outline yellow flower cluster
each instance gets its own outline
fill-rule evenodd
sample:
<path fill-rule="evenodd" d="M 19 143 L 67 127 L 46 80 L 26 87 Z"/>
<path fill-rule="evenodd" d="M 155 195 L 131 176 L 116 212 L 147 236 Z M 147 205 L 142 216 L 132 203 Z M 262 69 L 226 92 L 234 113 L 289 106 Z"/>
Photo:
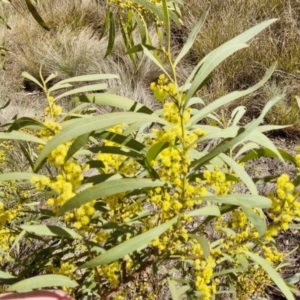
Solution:
<path fill-rule="evenodd" d="M 96 202 L 95 200 L 92 201 L 87 203 L 83 205 L 79 208 L 71 212 L 66 213 L 64 217 L 66 222 L 74 222 L 74 227 L 78 229 L 84 228 L 85 230 L 88 224 L 90 224 L 91 218 L 94 214 L 95 210 L 94 206 Z"/>
<path fill-rule="evenodd" d="M 44 140 L 46 142 L 48 141 L 56 134 L 61 130 L 61 128 L 60 124 L 53 120 L 49 119 L 45 119 L 43 123 L 47 128 L 46 128 L 42 130 L 37 133 L 37 136 Z"/>
<path fill-rule="evenodd" d="M 8 181 L 1 181 L 0 184 L 0 188 L 2 193 L 3 193 L 0 197 L 3 198 L 4 203 L 7 204 L 13 202 L 17 199 L 17 196 L 20 191 L 19 192 L 18 184 L 16 180 L 10 180 Z"/>
<path fill-rule="evenodd" d="M 39 137 L 46 142 L 47 142 L 55 135 L 61 130 L 61 126 L 56 120 L 57 117 L 61 115 L 62 111 L 62 107 L 55 104 L 54 101 L 55 101 L 53 97 L 50 96 L 46 99 L 48 99 L 48 106 L 45 108 L 44 113 L 43 124 L 46 128 L 37 132 L 37 136 Z M 55 155 L 56 155 L 58 151 L 54 150 L 52 157 L 55 161 Z M 43 149 L 43 145 L 39 145 L 37 149 L 41 151 Z M 57 162 L 61 161 L 59 158 Z"/>
<path fill-rule="evenodd" d="M 155 247 L 161 252 L 167 251 L 172 254 L 182 255 L 186 254 L 186 250 L 187 251 L 183 245 L 184 242 L 185 244 L 188 240 L 188 233 L 185 227 L 183 226 L 185 226 L 184 222 L 181 222 L 177 224 L 178 229 L 174 231 L 174 228 L 171 228 L 159 237 L 156 237 L 149 245 Z M 149 224 L 151 224 L 150 221 Z"/>
<path fill-rule="evenodd" d="M 57 212 L 59 208 L 63 205 L 70 199 L 76 195 L 76 191 L 77 187 L 81 186 L 83 178 L 82 172 L 83 172 L 82 166 L 81 166 L 74 161 L 68 162 L 61 166 L 60 174 L 53 180 L 45 176 L 41 179 L 34 177 L 30 181 L 35 184 L 37 189 L 42 190 L 47 187 L 52 190 L 57 192 L 57 196 L 54 198 L 49 198 L 46 203 L 48 205 L 52 207 L 53 212 Z M 91 216 L 95 213 L 94 204 L 95 206 L 95 201 L 90 201 L 72 212 L 67 213 L 65 216 L 65 222 L 73 222 L 75 227 L 79 229 L 89 224 Z"/>
<path fill-rule="evenodd" d="M 236 294 L 238 300 L 245 300 L 252 299 L 252 297 L 261 297 L 265 296 L 265 291 L 266 287 L 270 285 L 272 281 L 266 271 L 260 266 L 256 264 L 250 267 L 246 273 L 243 273 L 238 276 L 237 281 L 233 282 L 236 288 Z"/>
<path fill-rule="evenodd" d="M 166 76 L 165 74 L 161 74 L 158 79 L 157 82 L 152 82 L 150 86 L 150 89 L 153 91 L 159 93 L 157 94 L 165 98 L 169 97 L 173 98 L 177 96 L 178 90 L 174 83 L 170 82 L 169 81 Z"/>
<path fill-rule="evenodd" d="M 57 196 L 47 200 L 46 204 L 52 208 L 53 212 L 57 212 L 59 208 L 76 195 L 77 188 L 81 186 L 84 178 L 82 172 L 88 170 L 89 166 L 85 163 L 80 164 L 73 158 L 66 162 L 65 159 L 72 142 L 73 141 L 69 141 L 60 145 L 49 154 L 47 158 L 47 162 L 57 167 L 59 173 L 54 179 L 44 176 L 41 180 L 34 176 L 31 180 L 31 183 L 35 185 L 37 189 L 42 190 L 46 188 L 49 188 L 57 193 Z M 43 124 L 48 128 L 38 132 L 38 136 L 47 142 L 48 141 L 61 130 L 61 125 L 54 120 L 60 115 L 62 110 L 60 106 L 56 105 L 53 97 L 49 96 L 48 99 L 49 105 L 45 110 L 45 115 L 51 117 L 51 119 L 45 119 Z M 85 227 L 90 223 L 90 219 L 95 212 L 94 206 L 96 201 L 92 201 L 69 213 L 64 216 L 66 222 L 71 222 L 78 229 Z M 43 146 L 39 146 L 39 150 L 42 150 Z"/>
<path fill-rule="evenodd" d="M 6 158 L 5 151 L 4 150 L 0 150 L 0 165 L 2 165 Z"/>
<path fill-rule="evenodd" d="M 52 164 L 57 167 L 64 165 L 66 156 L 71 145 L 71 142 L 67 142 L 60 145 L 49 154 L 47 159 L 48 163 Z"/>
<path fill-rule="evenodd" d="M 109 174 L 119 173 L 128 177 L 135 175 L 137 171 L 138 171 L 140 167 L 138 163 L 135 161 L 130 159 L 123 155 L 118 154 L 106 153 L 99 153 L 96 155 L 96 159 L 100 160 L 104 163 L 105 167 L 103 168 L 102 169 L 104 173 Z M 126 124 L 122 123 L 108 129 L 108 131 L 119 134 L 122 134 L 125 125 Z M 119 145 L 109 140 L 103 140 L 104 146 L 111 146 L 111 147 L 115 146 L 119 146 Z"/>
<path fill-rule="evenodd" d="M 51 268 L 53 273 L 55 274 L 59 274 L 67 276 L 72 279 L 76 280 L 77 276 L 78 277 L 74 271 L 77 269 L 76 265 L 67 261 L 61 261 L 60 263 L 60 267 L 55 267 Z"/>
<path fill-rule="evenodd" d="M 17 217 L 18 213 L 19 213 L 20 209 L 21 206 L 17 204 L 18 205 L 8 208 L 10 209 L 5 209 L 3 202 L 0 201 L 0 228 L 2 229 L 5 225 L 6 223 L 10 222 Z"/>
<path fill-rule="evenodd" d="M 103 198 L 102 201 L 107 204 L 109 209 L 108 220 L 112 221 L 113 222 L 125 222 L 127 218 L 131 218 L 135 216 L 138 212 L 142 211 L 142 204 L 141 200 L 135 200 L 135 201 L 125 197 L 125 193 L 118 193 L 113 195 L 109 196 Z"/>
<path fill-rule="evenodd" d="M 277 187 L 276 194 L 269 194 L 268 196 L 272 201 L 272 205 L 271 209 L 267 213 L 268 217 L 273 221 L 268 228 L 264 237 L 267 240 L 272 240 L 272 236 L 273 237 L 278 235 L 279 230 L 287 230 L 289 227 L 289 225 L 295 217 L 300 217 L 300 204 L 297 200 L 297 192 L 292 182 L 287 174 L 282 174 L 277 180 Z"/>
<path fill-rule="evenodd" d="M 201 292 L 205 294 L 206 295 L 201 297 L 201 300 L 210 300 L 216 292 L 217 286 L 217 281 L 214 281 L 213 278 L 214 268 L 216 267 L 216 263 L 214 258 L 212 256 L 208 256 L 207 258 L 201 260 L 197 258 L 194 262 L 195 274 L 196 279 L 195 280 L 195 284 L 196 290 Z"/>
<path fill-rule="evenodd" d="M 97 270 L 100 276 L 104 277 L 109 283 L 111 288 L 115 288 L 120 282 L 119 273 L 120 275 L 121 266 L 119 262 L 117 261 L 115 261 L 115 262 L 97 267 Z"/>
<path fill-rule="evenodd" d="M 62 107 L 59 105 L 57 105 L 53 102 L 55 101 L 53 97 L 49 96 L 48 99 L 48 103 L 49 103 L 48 107 L 45 108 L 44 113 L 47 117 L 47 115 L 53 118 L 57 118 L 62 112 Z"/>
<path fill-rule="evenodd" d="M 270 246 L 267 246 L 265 245 L 261 247 L 263 251 L 263 255 L 264 255 L 266 261 L 277 264 L 282 262 L 284 257 L 284 254 L 276 249 L 274 246 L 275 245 L 270 244 Z"/>
<path fill-rule="evenodd" d="M 216 165 L 214 171 L 210 171 L 208 170 L 204 171 L 203 176 L 206 180 L 206 184 L 212 188 L 214 189 L 214 194 L 217 195 L 226 195 L 231 192 L 231 188 L 234 183 L 233 181 L 228 181 L 224 172 L 220 171 Z"/>
<path fill-rule="evenodd" d="M 60 263 L 60 267 L 56 267 L 48 266 L 44 269 L 49 273 L 57 274 L 66 276 L 73 280 L 77 280 L 79 277 L 79 273 L 78 275 L 75 271 L 77 268 L 75 264 L 67 261 L 61 261 Z M 63 286 L 62 289 L 66 292 L 70 293 L 71 295 L 72 290 L 71 288 Z"/>
<path fill-rule="evenodd" d="M 4 258 L 5 252 L 8 252 L 9 249 L 11 244 L 15 239 L 16 237 L 9 228 L 4 228 L 0 229 L 0 247 L 1 251 L 0 256 L 0 264 Z"/>
<path fill-rule="evenodd" d="M 240 229 L 238 230 L 240 231 L 244 231 L 249 224 L 248 219 L 246 215 L 243 211 L 239 210 L 236 210 L 232 212 L 231 217 L 231 224 L 232 228 Z"/>
<path fill-rule="evenodd" d="M 0 256 L 0 262 L 1 262 L 3 258 L 2 256 L 3 252 L 2 251 L 8 251 L 9 249 L 10 243 L 15 239 L 16 235 L 16 234 L 7 227 L 8 223 L 12 222 L 15 218 L 16 219 L 19 214 L 22 206 L 17 203 L 10 207 L 5 207 L 4 203 L 0 201 L 0 247 L 1 251 Z M 6 198 L 3 198 L 5 202 L 6 202 Z"/>
<path fill-rule="evenodd" d="M 259 254 L 275 268 L 283 261 L 284 254 L 278 250 L 273 243 L 257 244 L 256 242 L 259 237 L 259 234 L 252 224 L 247 218 L 246 214 L 241 210 L 232 211 L 227 218 L 220 216 L 214 226 L 220 233 L 223 238 L 219 240 L 219 245 L 210 252 L 219 255 L 222 253 L 228 253 L 232 258 L 236 258 L 235 263 L 233 267 L 241 267 L 238 257 L 245 254 L 242 253 L 243 250 L 249 251 L 253 251 L 251 247 L 249 250 L 248 246 L 252 243 L 256 244 L 256 253 Z M 238 299 L 245 300 L 255 296 L 264 296 L 266 287 L 271 284 L 272 281 L 264 269 L 257 265 L 249 265 L 247 272 L 241 272 L 238 276 L 238 281 L 233 282 L 236 288 Z M 289 182 L 287 177 L 284 174 L 278 181 L 281 188 L 287 183 Z M 265 238 L 268 241 L 268 229 Z M 288 184 L 286 188 L 290 189 L 292 187 Z M 268 227 L 272 228 L 272 224 Z"/>

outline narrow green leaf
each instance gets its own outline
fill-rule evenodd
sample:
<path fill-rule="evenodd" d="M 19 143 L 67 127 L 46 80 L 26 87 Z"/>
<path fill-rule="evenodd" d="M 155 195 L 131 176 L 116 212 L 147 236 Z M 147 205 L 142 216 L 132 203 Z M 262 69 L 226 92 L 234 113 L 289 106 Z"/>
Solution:
<path fill-rule="evenodd" d="M 76 239 L 82 239 L 82 236 L 81 236 L 77 233 L 71 229 L 59 226 L 45 225 L 22 225 L 21 228 L 28 232 L 35 233 L 33 234 L 40 235 L 50 236 L 61 237 L 66 237 Z"/>
<path fill-rule="evenodd" d="M 41 26 L 46 30 L 48 31 L 50 30 L 46 23 L 43 20 L 32 3 L 31 2 L 30 0 L 25 0 L 25 2 L 29 11 L 33 17 L 38 23 Z"/>
<path fill-rule="evenodd" d="M 47 128 L 44 124 L 31 118 L 27 117 L 21 117 L 23 118 L 16 119 L 8 129 L 9 133 L 10 132 L 14 130 L 18 130 L 22 128 L 30 127 L 34 127 L 37 129 L 43 129 Z"/>
<path fill-rule="evenodd" d="M 138 152 L 142 152 L 145 148 L 146 146 L 143 144 L 134 139 L 129 136 L 123 135 L 108 131 L 105 131 L 100 134 L 96 136 L 105 140 L 112 141 L 120 145 L 126 146 L 126 147 Z"/>
<path fill-rule="evenodd" d="M 230 287 L 229 293 L 232 293 L 232 300 L 237 300 L 237 296 L 236 289 L 234 284 L 230 282 L 229 285 L 229 289 Z"/>
<path fill-rule="evenodd" d="M 139 153 L 125 148 L 121 148 L 116 146 L 99 146 L 101 147 L 97 147 L 89 148 L 90 151 L 96 153 L 108 153 L 122 155 L 128 157 L 130 157 L 136 159 L 143 159 L 143 156 Z"/>
<path fill-rule="evenodd" d="M 220 216 L 220 211 L 218 206 L 213 205 L 209 205 L 201 208 L 190 211 L 186 213 L 189 216 Z"/>
<path fill-rule="evenodd" d="M 49 93 L 55 91 L 62 89 L 64 89 L 72 87 L 74 85 L 67 83 L 63 84 L 60 84 L 62 85 L 57 84 L 48 89 L 48 91 Z"/>
<path fill-rule="evenodd" d="M 114 174 L 101 174 L 92 176 L 88 177 L 85 177 L 83 184 L 84 182 L 84 184 L 89 183 L 93 183 L 94 185 L 102 182 L 106 181 L 111 178 Z M 104 165 L 103 167 L 105 167 Z"/>
<path fill-rule="evenodd" d="M 106 58 L 111 52 L 113 48 L 115 40 L 115 23 L 114 16 L 112 12 L 110 12 L 109 15 L 109 39 L 107 49 L 104 58 Z"/>
<path fill-rule="evenodd" d="M 260 216 L 250 208 L 245 206 L 241 206 L 241 207 L 243 211 L 246 215 L 247 217 L 254 226 L 258 232 L 260 237 L 262 237 L 265 233 L 267 228 L 266 221 L 265 219 Z"/>
<path fill-rule="evenodd" d="M 215 272 L 213 275 L 213 277 L 223 276 L 231 273 L 245 272 L 245 269 L 243 268 L 232 268 L 230 269 L 226 269 L 219 272 Z"/>
<path fill-rule="evenodd" d="M 57 74 L 52 74 L 54 73 L 51 74 L 46 78 L 45 83 L 47 83 L 53 79 L 57 77 Z"/>
<path fill-rule="evenodd" d="M 247 251 L 243 251 L 246 255 L 250 257 L 253 261 L 261 266 L 268 274 L 284 295 L 285 296 L 287 300 L 295 300 L 293 295 L 287 285 L 279 274 L 279 273 L 274 270 L 270 263 L 265 260 L 259 256 L 251 252 Z"/>
<path fill-rule="evenodd" d="M 263 78 L 257 83 L 253 86 L 243 91 L 235 91 L 224 96 L 210 103 L 199 111 L 199 113 L 198 113 L 191 118 L 187 124 L 187 126 L 190 126 L 195 124 L 212 112 L 221 107 L 237 99 L 252 93 L 257 90 L 265 84 L 271 76 L 276 66 L 275 62 L 266 72 Z"/>
<path fill-rule="evenodd" d="M 246 111 L 246 107 L 244 106 L 241 106 L 237 107 L 232 111 L 230 120 L 229 120 L 228 124 L 231 124 L 231 126 L 237 126 L 238 123 L 244 115 Z"/>
<path fill-rule="evenodd" d="M 98 160 L 90 160 L 92 161 L 87 161 L 86 164 L 87 164 L 91 167 L 89 168 L 104 168 L 105 166 L 103 162 Z"/>
<path fill-rule="evenodd" d="M 278 158 L 283 162 L 284 162 L 284 160 L 280 153 L 280 152 L 278 149 L 270 139 L 265 135 L 259 131 L 259 127 L 256 127 L 250 134 L 247 139 L 248 139 L 257 143 L 266 148 L 267 148 L 273 152 L 276 156 Z"/>
<path fill-rule="evenodd" d="M 213 54 L 223 48 L 225 48 L 230 44 L 232 45 L 237 44 L 241 44 L 246 43 L 255 36 L 267 27 L 269 26 L 276 21 L 278 20 L 276 19 L 272 19 L 263 22 L 245 31 L 239 35 L 225 43 L 220 46 L 203 58 L 194 69 L 188 78 L 186 82 L 188 83 L 192 81 L 199 69 L 211 54 Z"/>
<path fill-rule="evenodd" d="M 87 75 L 83 75 L 70 78 L 59 81 L 58 83 L 53 86 L 61 85 L 66 83 L 77 82 L 83 82 L 94 81 L 112 79 L 118 79 L 119 77 L 118 75 L 112 74 L 91 74 Z"/>
<path fill-rule="evenodd" d="M 130 25 L 127 26 L 129 20 L 127 17 L 127 23 L 124 23 L 120 15 L 119 16 L 119 21 L 121 32 L 125 46 L 127 51 L 132 48 L 134 43 L 132 39 L 132 26 Z M 127 53 L 129 52 L 125 53 L 130 55 L 129 56 L 135 66 L 137 66 L 137 55 L 134 55 L 134 53 Z M 129 10 L 128 13 L 129 15 Z"/>
<path fill-rule="evenodd" d="M 294 179 L 293 182 L 293 183 L 297 188 L 299 186 L 300 182 L 300 173 L 297 173 L 297 174 Z"/>
<path fill-rule="evenodd" d="M 143 129 L 145 129 L 145 124 L 141 122 L 135 122 L 133 123 L 127 127 L 128 128 L 124 130 L 123 135 L 125 136 L 129 135 L 133 133 L 137 130 L 138 130 L 138 134 L 142 133 Z"/>
<path fill-rule="evenodd" d="M 127 54 L 132 54 L 143 51 L 143 46 L 147 48 L 149 50 L 159 50 L 155 47 L 147 44 L 138 44 L 136 45 L 135 45 L 129 49 L 126 53 Z"/>
<path fill-rule="evenodd" d="M 138 121 L 146 123 L 157 122 L 162 124 L 166 124 L 166 121 L 156 116 L 152 115 L 148 115 L 140 113 L 124 112 L 114 113 L 106 114 L 85 119 L 79 119 L 75 120 L 72 124 L 64 128 L 47 143 L 41 152 L 37 160 L 35 165 L 35 169 L 37 169 L 47 156 L 53 150 L 60 145 L 74 138 L 89 132 L 100 130 L 104 130 L 110 127 L 123 122 L 129 124 Z M 1 140 L 1 133 L 0 138 Z"/>
<path fill-rule="evenodd" d="M 272 131 L 277 130 L 283 129 L 293 126 L 291 125 L 261 125 L 261 127 L 260 125 L 258 129 L 257 127 L 257 131 L 262 132 Z"/>
<path fill-rule="evenodd" d="M 146 155 L 146 159 L 149 165 L 151 165 L 152 160 L 153 160 L 158 156 L 160 152 L 169 147 L 170 147 L 170 143 L 168 142 L 160 142 L 151 146 L 149 150 L 148 150 Z"/>
<path fill-rule="evenodd" d="M 188 91 L 186 95 L 186 99 L 189 100 L 195 93 L 204 81 L 217 66 L 223 61 L 231 55 L 241 49 L 248 47 L 248 45 L 243 43 L 239 44 L 228 44 L 222 48 L 218 48 L 209 54 L 207 58 L 204 62 L 199 71 L 196 75 L 193 81 L 191 86 Z"/>
<path fill-rule="evenodd" d="M 66 162 L 78 151 L 86 144 L 89 140 L 90 133 L 86 133 L 76 138 L 76 139 L 72 144 L 69 149 L 67 154 L 65 158 L 65 162 Z"/>
<path fill-rule="evenodd" d="M 255 120 L 254 120 L 245 127 L 239 129 L 237 136 L 232 139 L 228 141 L 224 141 L 217 146 L 206 155 L 199 159 L 193 166 L 194 170 L 199 168 L 205 163 L 209 161 L 221 153 L 223 153 L 227 150 L 240 142 L 245 140 L 248 135 L 261 123 L 265 115 L 273 105 L 275 105 L 278 101 L 282 99 L 282 96 L 278 96 L 273 98 L 266 104 L 260 116 Z"/>
<path fill-rule="evenodd" d="M 81 87 L 68 91 L 56 97 L 55 100 L 58 100 L 64 97 L 76 94 L 88 92 L 92 91 L 96 91 L 103 90 L 107 89 L 107 84 L 105 83 L 102 83 L 98 84 L 94 84 Z"/>
<path fill-rule="evenodd" d="M 34 165 L 34 164 L 30 155 L 27 150 L 22 144 L 23 143 L 18 142 L 18 144 L 21 150 L 30 166 L 33 171 Z"/>
<path fill-rule="evenodd" d="M 14 240 L 13 244 L 12 245 L 9 250 L 9 254 L 14 248 L 15 247 L 16 247 L 16 251 L 19 256 L 20 246 L 20 242 L 23 238 L 25 236 L 26 232 L 25 230 L 22 230 Z"/>
<path fill-rule="evenodd" d="M 204 12 L 201 17 L 194 27 L 192 31 L 189 35 L 182 49 L 176 58 L 174 62 L 174 68 L 179 63 L 182 58 L 186 55 L 193 45 L 197 35 L 199 32 L 202 26 L 205 21 L 208 14 L 208 11 Z"/>
<path fill-rule="evenodd" d="M 240 178 L 245 184 L 253 196 L 254 195 L 258 195 L 258 192 L 256 186 L 249 175 L 248 174 L 241 166 L 228 156 L 223 153 L 220 153 L 219 156 L 234 172 L 234 173 L 240 177 Z"/>
<path fill-rule="evenodd" d="M 248 269 L 249 265 L 249 261 L 248 260 L 245 256 L 240 256 L 240 255 L 236 257 L 237 261 L 241 264 L 244 269 Z"/>
<path fill-rule="evenodd" d="M 289 229 L 300 230 L 300 224 L 289 224 Z"/>
<path fill-rule="evenodd" d="M 90 107 L 93 106 L 89 103 L 83 103 L 76 106 L 76 107 L 66 113 L 62 113 L 63 117 L 64 115 L 64 120 L 66 120 L 68 116 L 72 116 L 77 113 L 78 113 L 83 110 L 87 108 L 89 105 Z M 62 122 L 61 124 L 63 128 L 65 123 L 65 122 Z"/>
<path fill-rule="evenodd" d="M 249 142 L 247 143 L 238 151 L 234 157 L 235 160 L 244 153 L 250 150 L 257 149 L 259 149 L 259 145 L 257 143 L 253 142 Z"/>
<path fill-rule="evenodd" d="M 270 199 L 262 196 L 253 195 L 241 194 L 231 194 L 233 195 L 215 196 L 207 196 L 199 198 L 194 198 L 204 201 L 212 202 L 216 202 L 224 204 L 230 204 L 238 206 L 243 206 L 245 205 L 249 207 L 262 208 L 270 208 L 270 207 L 272 203 Z"/>
<path fill-rule="evenodd" d="M 147 29 L 147 25 L 144 19 L 142 18 L 140 18 L 140 14 L 133 12 L 133 16 L 135 21 L 136 21 L 137 26 L 140 36 L 142 44 L 147 44 L 147 38 L 148 34 L 149 34 Z"/>
<path fill-rule="evenodd" d="M 29 180 L 33 177 L 37 177 L 41 179 L 45 176 L 37 174 L 34 173 L 20 172 L 19 172 L 10 172 L 12 173 L 8 173 L 0 174 L 0 181 L 17 180 Z"/>
<path fill-rule="evenodd" d="M 284 281 L 289 284 L 295 284 L 299 282 L 300 280 L 300 273 L 295 273 L 294 275 L 287 278 L 284 278 Z"/>
<path fill-rule="evenodd" d="M 152 187 L 163 186 L 165 182 L 157 181 L 159 180 L 154 181 L 150 179 L 139 179 L 133 178 L 135 179 L 122 179 L 107 181 L 97 184 L 92 187 L 82 191 L 72 198 L 60 208 L 57 214 L 59 216 L 63 215 L 64 213 L 80 206 L 93 200 L 123 192 L 132 191 L 136 189 L 140 189 L 148 187 Z"/>
<path fill-rule="evenodd" d="M 134 237 L 112 248 L 95 258 L 79 267 L 82 268 L 91 268 L 105 264 L 108 264 L 119 259 L 124 257 L 125 255 L 130 254 L 137 250 L 145 249 L 151 241 L 155 238 L 159 236 L 167 230 L 171 226 L 177 221 L 177 216 L 169 221 L 150 230 Z"/>
<path fill-rule="evenodd" d="M 191 98 L 190 98 L 186 105 L 188 107 L 193 106 L 191 105 L 198 104 L 205 105 L 205 104 L 204 100 L 198 97 L 193 97 Z"/>
<path fill-rule="evenodd" d="M 278 155 L 277 155 L 269 149 L 268 148 L 265 148 L 261 149 L 257 149 L 253 150 L 247 154 L 239 161 L 240 163 L 247 162 L 247 161 L 262 157 L 278 157 Z M 296 165 L 296 161 L 294 157 L 287 152 L 281 149 L 276 148 L 282 157 L 285 161 L 293 163 L 295 165 Z"/>
<path fill-rule="evenodd" d="M 26 72 L 23 72 L 22 75 L 24 77 L 35 83 L 40 87 L 43 89 L 43 87 L 41 83 L 35 78 L 33 76 Z"/>
<path fill-rule="evenodd" d="M 0 270 L 0 279 L 9 279 L 16 278 L 16 277 L 8 273 L 4 272 Z"/>
<path fill-rule="evenodd" d="M 181 300 L 182 298 L 189 289 L 190 291 L 190 287 L 189 285 L 185 285 L 180 287 L 179 287 L 177 291 L 178 291 L 178 294 L 180 297 Z"/>
<path fill-rule="evenodd" d="M 13 132 L 6 133 L 0 132 L 0 139 L 7 140 L 20 140 L 29 141 L 44 145 L 45 143 L 43 140 L 34 136 L 24 132 L 12 131 Z"/>
<path fill-rule="evenodd" d="M 135 112 L 133 111 L 151 114 L 153 113 L 153 111 L 139 103 L 128 98 L 126 98 L 122 96 L 109 94 L 107 93 L 96 93 L 94 94 L 87 94 L 80 96 L 75 97 L 73 100 L 75 102 L 79 101 L 82 102 L 87 102 L 96 104 L 107 105 L 114 107 L 120 108 L 125 110 Z"/>
<path fill-rule="evenodd" d="M 39 289 L 47 287 L 63 287 L 61 286 L 67 287 L 74 288 L 79 285 L 74 281 L 67 277 L 62 275 L 56 275 L 52 274 L 50 275 L 40 275 L 25 279 L 14 284 L 7 288 L 7 291 L 15 291 L 20 293 L 23 292 L 27 292 L 31 291 L 35 289 Z"/>
<path fill-rule="evenodd" d="M 172 300 L 180 300 L 180 296 L 179 298 L 180 295 L 178 294 L 178 290 L 177 290 L 175 282 L 169 278 L 167 278 L 168 283 L 169 287 L 169 288 L 171 295 Z"/>
<path fill-rule="evenodd" d="M 99 36 L 99 42 L 102 39 L 108 27 L 108 25 L 110 21 L 110 13 L 111 13 L 110 9 L 107 9 L 105 20 L 103 25 L 102 28 L 101 32 Z"/>
<path fill-rule="evenodd" d="M 161 62 L 155 58 L 155 57 L 146 47 L 142 45 L 142 47 L 146 56 L 160 68 L 164 73 L 165 74 L 171 79 L 173 78 L 168 74 L 168 73 Z"/>

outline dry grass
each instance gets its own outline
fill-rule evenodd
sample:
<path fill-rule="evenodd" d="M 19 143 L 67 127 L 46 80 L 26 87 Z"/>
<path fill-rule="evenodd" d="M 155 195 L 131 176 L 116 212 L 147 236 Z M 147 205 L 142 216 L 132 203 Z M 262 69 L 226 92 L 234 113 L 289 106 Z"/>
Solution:
<path fill-rule="evenodd" d="M 32 117 L 35 113 L 40 113 L 44 107 L 43 100 L 43 95 L 39 93 L 40 102 L 23 100 L 30 98 L 35 99 L 34 93 L 38 91 L 36 86 L 22 78 L 21 73 L 25 71 L 38 78 L 41 65 L 44 77 L 52 73 L 57 73 L 56 81 L 67 78 L 80 75 L 97 73 L 118 74 L 121 80 L 109 82 L 110 87 L 122 85 L 119 93 L 126 97 L 134 99 L 153 108 L 158 104 L 153 101 L 149 87 L 150 82 L 156 79 L 160 73 L 157 67 L 146 58 L 141 69 L 136 69 L 127 55 L 126 56 L 120 32 L 117 34 L 113 53 L 104 60 L 108 39 L 106 35 L 100 42 L 98 36 L 101 23 L 104 17 L 104 9 L 98 11 L 95 1 L 89 0 L 65 0 L 41 1 L 39 12 L 51 30 L 47 32 L 39 26 L 27 12 L 22 0 L 17 0 L 14 4 L 17 11 L 7 8 L 4 12 L 12 29 L 0 28 L 0 42 L 12 51 L 6 60 L 6 72 L 2 72 L 0 78 L 1 85 L 0 95 L 4 94 L 13 100 L 10 108 L 6 110 L 5 114 L 0 112 L 0 119 L 7 121 L 13 116 L 24 110 L 24 102 L 26 107 L 25 114 Z M 152 30 L 153 40 L 156 32 Z"/>
<path fill-rule="evenodd" d="M 248 49 L 240 51 L 219 66 L 211 80 L 198 94 L 207 102 L 236 89 L 243 89 L 257 82 L 271 63 L 278 60 L 278 66 L 270 82 L 254 94 L 228 107 L 228 115 L 234 106 L 243 104 L 247 107 L 248 118 L 256 117 L 266 102 L 277 92 L 285 94 L 285 99 L 267 115 L 266 121 L 278 124 L 293 124 L 292 130 L 299 130 L 299 115 L 294 96 L 300 94 L 299 84 L 300 30 L 298 19 L 300 5 L 297 0 L 254 0 L 250 2 L 238 0 L 227 2 L 216 0 L 188 0 L 182 8 L 184 26 L 180 29 L 174 29 L 173 49 L 176 53 L 203 12 L 210 8 L 208 18 L 190 53 L 182 64 L 179 73 L 182 78 L 186 78 L 195 64 L 206 54 L 226 41 L 261 21 L 271 18 L 278 18 L 279 21 L 252 40 Z M 11 53 L 6 60 L 7 71 L 0 74 L 0 94 L 12 99 L 12 112 L 19 107 L 20 99 L 28 97 L 23 91 L 31 92 L 37 88 L 22 79 L 21 72 L 26 71 L 37 77 L 42 63 L 44 76 L 57 72 L 57 80 L 84 74 L 101 73 L 120 74 L 120 81 L 110 81 L 110 86 L 122 84 L 120 94 L 143 103 L 153 108 L 158 105 L 153 100 L 148 86 L 161 72 L 147 59 L 138 71 L 126 55 L 121 36 L 117 35 L 114 53 L 106 59 L 103 59 L 107 43 L 107 36 L 100 42 L 97 37 L 104 19 L 105 9 L 97 9 L 96 0 L 43 0 L 38 7 L 40 13 L 51 29 L 48 33 L 37 25 L 27 11 L 23 0 L 14 0 L 15 10 L 6 6 L 2 12 L 12 29 L 0 28 L 0 43 L 10 49 Z M 33 110 L 39 109 L 35 102 L 30 108 Z"/>
<path fill-rule="evenodd" d="M 249 28 L 267 19 L 278 17 L 278 21 L 251 41 L 249 48 L 238 52 L 226 61 L 214 72 L 214 76 L 205 89 L 198 93 L 208 102 L 233 90 L 243 89 L 257 82 L 264 72 L 266 67 L 270 66 L 274 61 L 278 61 L 277 68 L 272 78 L 272 82 L 268 84 L 252 97 L 248 97 L 243 104 L 247 106 L 250 116 L 252 112 L 260 109 L 262 105 L 266 101 L 265 97 L 275 85 L 280 89 L 284 88 L 286 95 L 284 106 L 290 107 L 294 97 L 300 93 L 299 85 L 300 77 L 299 70 L 300 58 L 300 31 L 299 18 L 300 2 L 295 0 L 262 0 L 244 1 L 239 0 L 229 1 L 207 0 L 201 1 L 191 0 L 186 3 L 186 7 L 183 11 L 184 26 L 180 33 L 179 39 L 185 39 L 192 28 L 203 12 L 209 9 L 208 19 L 197 39 L 188 59 L 192 62 L 198 61 L 205 55 L 221 44 Z M 278 119 L 276 115 L 276 123 L 283 124 L 295 124 L 295 118 L 293 113 L 290 120 L 288 116 Z"/>

